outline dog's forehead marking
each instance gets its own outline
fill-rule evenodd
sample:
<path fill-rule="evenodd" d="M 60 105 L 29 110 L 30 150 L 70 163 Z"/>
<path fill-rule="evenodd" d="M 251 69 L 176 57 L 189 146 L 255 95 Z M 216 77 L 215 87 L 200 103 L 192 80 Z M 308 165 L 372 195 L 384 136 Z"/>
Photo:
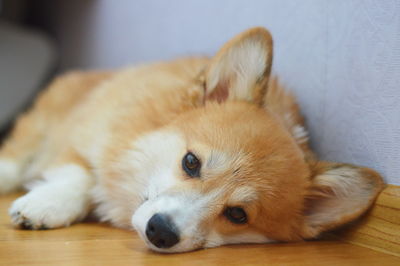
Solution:
<path fill-rule="evenodd" d="M 240 171 L 241 166 L 245 161 L 245 156 L 238 149 L 234 153 L 230 151 L 230 153 L 219 150 L 213 149 L 207 159 L 207 161 L 205 165 L 208 171 L 209 171 L 213 174 L 221 174 L 225 173 L 233 175 Z"/>
<path fill-rule="evenodd" d="M 249 186 L 245 185 L 243 186 L 237 187 L 232 193 L 229 198 L 229 202 L 238 203 L 248 203 L 257 200 L 257 191 L 253 188 Z"/>
<path fill-rule="evenodd" d="M 221 151 L 215 150 L 213 150 L 209 156 L 207 160 L 206 165 L 207 169 L 213 172 L 214 173 L 220 173 L 224 172 L 228 170 L 229 162 L 230 161 L 228 155 Z"/>

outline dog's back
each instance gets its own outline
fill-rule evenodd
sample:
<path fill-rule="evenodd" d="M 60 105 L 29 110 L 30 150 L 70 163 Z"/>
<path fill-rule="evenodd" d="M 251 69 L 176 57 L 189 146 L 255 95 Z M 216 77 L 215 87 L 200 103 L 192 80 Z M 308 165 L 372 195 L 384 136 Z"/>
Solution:
<path fill-rule="evenodd" d="M 70 72 L 57 78 L 40 94 L 31 110 L 19 117 L 11 134 L 0 151 L 0 158 L 11 158 L 18 163 L 19 172 L 24 179 L 40 178 L 39 174 L 49 165 L 56 162 L 56 155 L 63 147 L 72 145 L 83 153 L 96 152 L 104 142 L 105 134 L 128 135 L 129 138 L 169 123 L 176 115 L 189 109 L 198 107 L 202 104 L 203 84 L 201 78 L 201 72 L 206 66 L 209 60 L 205 58 L 187 58 L 165 63 L 154 64 L 112 72 L 90 71 L 80 71 Z M 290 133 L 295 138 L 302 149 L 312 155 L 308 147 L 308 137 L 304 126 L 304 122 L 294 97 L 279 84 L 278 79 L 274 78 L 270 82 L 265 99 L 265 106 L 279 118 Z M 100 156 L 92 153 L 88 155 L 90 159 Z M 114 148 L 118 144 L 111 144 Z"/>

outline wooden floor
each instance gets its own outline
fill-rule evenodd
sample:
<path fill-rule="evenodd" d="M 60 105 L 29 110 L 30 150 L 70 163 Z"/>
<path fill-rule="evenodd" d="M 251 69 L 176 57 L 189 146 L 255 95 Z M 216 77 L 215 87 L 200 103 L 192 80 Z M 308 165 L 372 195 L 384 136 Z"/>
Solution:
<path fill-rule="evenodd" d="M 400 265 L 400 258 L 364 248 L 341 242 L 331 241 L 318 241 L 290 244 L 240 245 L 228 246 L 180 254 L 167 255 L 159 254 L 149 251 L 135 233 L 112 228 L 106 225 L 92 223 L 80 224 L 63 229 L 42 231 L 29 231 L 17 230 L 11 227 L 7 211 L 10 204 L 16 197 L 16 195 L 0 197 L 0 265 L 118 265 L 187 265 L 191 266 L 200 265 L 332 265 Z"/>

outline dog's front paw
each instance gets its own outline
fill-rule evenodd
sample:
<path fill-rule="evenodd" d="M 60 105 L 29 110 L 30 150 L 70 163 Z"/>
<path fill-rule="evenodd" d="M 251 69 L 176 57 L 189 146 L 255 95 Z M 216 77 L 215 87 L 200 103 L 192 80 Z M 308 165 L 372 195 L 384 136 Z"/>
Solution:
<path fill-rule="evenodd" d="M 45 191 L 44 188 L 35 189 L 26 195 L 16 200 L 12 205 L 9 211 L 10 217 L 11 215 L 13 225 L 19 228 L 34 230 L 49 229 L 69 226 L 72 223 L 80 219 L 82 216 L 83 211 L 82 202 L 79 198 L 67 197 L 62 193 L 57 193 L 57 191 Z"/>
<path fill-rule="evenodd" d="M 22 229 L 35 230 L 42 230 L 49 229 L 46 225 L 40 222 L 34 221 L 36 220 L 31 220 L 30 218 L 25 216 L 24 214 L 19 211 L 15 211 L 11 213 L 12 221 L 15 226 Z"/>
<path fill-rule="evenodd" d="M 50 199 L 35 197 L 28 193 L 28 194 L 16 200 L 11 207 L 9 211 L 12 221 L 13 225 L 19 228 L 26 229 L 35 230 L 51 228 L 60 227 L 62 223 L 57 216 L 59 215 L 58 211 L 54 208 L 53 204 Z"/>
<path fill-rule="evenodd" d="M 21 181 L 19 177 L 19 171 L 17 163 L 16 163 L 11 160 L 0 159 L 0 195 L 8 193 L 18 189 L 21 184 Z"/>

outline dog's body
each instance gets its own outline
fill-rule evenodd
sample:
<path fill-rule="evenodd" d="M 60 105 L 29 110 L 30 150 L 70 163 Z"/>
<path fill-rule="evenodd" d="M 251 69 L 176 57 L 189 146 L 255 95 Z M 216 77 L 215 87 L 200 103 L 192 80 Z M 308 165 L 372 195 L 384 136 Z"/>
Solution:
<path fill-rule="evenodd" d="M 215 58 L 188 58 L 165 63 L 153 64 L 117 72 L 78 72 L 65 75 L 53 82 L 38 99 L 32 110 L 20 117 L 11 135 L 0 152 L 0 192 L 7 193 L 29 182 L 31 192 L 15 201 L 10 211 L 14 224 L 31 229 L 64 227 L 81 220 L 93 209 L 102 220 L 123 228 L 135 228 L 151 249 L 163 252 L 178 252 L 233 243 L 256 243 L 276 241 L 294 241 L 318 236 L 320 232 L 334 228 L 356 218 L 370 206 L 383 185 L 379 175 L 370 169 L 317 161 L 308 146 L 307 134 L 297 105 L 293 97 L 282 88 L 275 79 L 269 79 L 272 56 L 272 41 L 268 32 L 260 28 L 255 28 L 240 35 L 225 45 Z"/>

